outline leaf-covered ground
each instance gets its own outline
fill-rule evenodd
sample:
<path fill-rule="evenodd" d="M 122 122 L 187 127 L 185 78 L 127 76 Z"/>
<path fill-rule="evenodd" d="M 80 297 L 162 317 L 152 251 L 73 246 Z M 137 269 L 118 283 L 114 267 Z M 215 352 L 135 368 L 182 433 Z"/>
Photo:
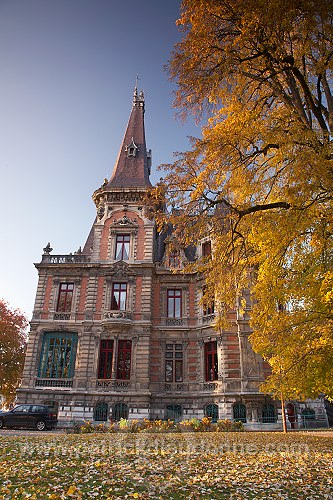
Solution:
<path fill-rule="evenodd" d="M 239 433 L 102 434 L 78 435 L 52 434 L 43 437 L 37 434 L 29 436 L 10 436 L 0 438 L 0 499 L 88 499 L 92 498 L 105 499 L 135 498 L 140 499 L 298 499 L 333 499 L 333 436 L 331 432 L 317 434 L 295 433 Z"/>

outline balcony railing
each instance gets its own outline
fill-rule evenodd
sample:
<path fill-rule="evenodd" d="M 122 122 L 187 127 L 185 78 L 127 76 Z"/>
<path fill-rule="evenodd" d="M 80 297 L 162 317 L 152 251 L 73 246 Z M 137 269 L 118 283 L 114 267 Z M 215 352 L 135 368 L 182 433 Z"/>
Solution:
<path fill-rule="evenodd" d="M 171 393 L 178 392 L 183 392 L 188 390 L 188 384 L 185 385 L 183 382 L 173 383 L 171 383 L 165 382 L 161 388 L 162 392 L 173 392 Z"/>
<path fill-rule="evenodd" d="M 203 315 L 201 319 L 202 319 L 202 323 L 205 324 L 211 323 L 211 322 L 215 320 L 215 315 L 213 312 L 212 314 L 204 315 Z"/>
<path fill-rule="evenodd" d="M 126 321 L 132 321 L 133 319 L 133 313 L 132 311 L 124 310 L 125 311 L 119 310 L 112 310 L 108 311 L 104 311 L 103 314 L 103 322 L 114 322 L 114 321 L 118 322 L 119 320 Z"/>
<path fill-rule="evenodd" d="M 38 387 L 54 387 L 69 388 L 73 387 L 73 380 L 71 379 L 54 379 L 50 378 L 46 379 L 38 379 L 38 377 L 35 381 L 35 386 Z"/>
<path fill-rule="evenodd" d="M 87 255 L 80 254 L 58 255 L 43 254 L 42 257 L 42 263 L 52 264 L 56 265 L 63 264 L 84 263 L 89 262 L 91 258 Z"/>
<path fill-rule="evenodd" d="M 181 317 L 177 318 L 171 317 L 162 317 L 161 320 L 161 325 L 165 326 L 174 327 L 181 327 L 188 326 L 188 318 L 186 317 Z"/>
<path fill-rule="evenodd" d="M 216 381 L 207 381 L 203 383 L 202 388 L 203 392 L 218 392 L 222 390 L 222 384 L 220 381 L 214 380 Z"/>
<path fill-rule="evenodd" d="M 100 379 L 96 381 L 96 388 L 102 390 L 114 390 L 118 391 L 125 390 L 129 389 L 130 385 L 130 382 L 125 380 L 106 380 Z"/>

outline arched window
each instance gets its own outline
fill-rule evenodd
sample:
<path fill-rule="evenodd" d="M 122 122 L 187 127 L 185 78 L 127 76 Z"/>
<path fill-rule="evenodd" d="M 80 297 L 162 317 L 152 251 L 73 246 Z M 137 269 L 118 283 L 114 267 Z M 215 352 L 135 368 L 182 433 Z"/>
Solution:
<path fill-rule="evenodd" d="M 180 405 L 170 404 L 172 405 L 168 405 L 166 409 L 166 419 L 176 421 L 176 422 L 181 420 L 182 412 L 181 406 Z"/>
<path fill-rule="evenodd" d="M 103 402 L 100 402 L 95 405 L 94 414 L 94 420 L 97 421 L 107 421 L 108 417 L 108 407 L 107 403 Z"/>
<path fill-rule="evenodd" d="M 247 420 L 246 415 L 246 408 L 245 404 L 238 402 L 233 405 L 233 420 L 235 421 L 239 421 L 245 423 L 246 423 Z"/>
<path fill-rule="evenodd" d="M 277 418 L 274 405 L 270 403 L 265 403 L 262 408 L 262 423 L 275 423 L 277 419 Z"/>
<path fill-rule="evenodd" d="M 205 408 L 205 416 L 211 418 L 213 423 L 216 423 L 218 419 L 218 405 L 216 404 L 207 404 Z"/>
<path fill-rule="evenodd" d="M 118 421 L 122 418 L 124 419 L 128 419 L 128 408 L 127 404 L 123 403 L 116 403 L 113 408 L 113 420 Z"/>

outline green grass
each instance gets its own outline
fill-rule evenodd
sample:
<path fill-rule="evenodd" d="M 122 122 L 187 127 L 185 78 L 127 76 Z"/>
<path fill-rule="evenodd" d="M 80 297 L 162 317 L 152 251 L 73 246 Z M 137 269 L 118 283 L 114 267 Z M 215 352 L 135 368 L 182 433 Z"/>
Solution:
<path fill-rule="evenodd" d="M 130 434 L 125 433 L 107 434 L 72 435 L 53 434 L 0 438 L 0 499 L 87 499 L 91 498 L 104 499 L 133 498 L 146 499 L 270 499 L 333 499 L 333 436 L 329 433 L 290 433 L 286 435 L 279 433 L 252 433 L 206 433 Z"/>

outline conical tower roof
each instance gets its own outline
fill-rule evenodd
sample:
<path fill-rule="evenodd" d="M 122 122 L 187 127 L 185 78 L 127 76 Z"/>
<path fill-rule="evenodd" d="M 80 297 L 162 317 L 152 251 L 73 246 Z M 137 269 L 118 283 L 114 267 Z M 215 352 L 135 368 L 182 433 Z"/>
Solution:
<path fill-rule="evenodd" d="M 138 94 L 137 88 L 135 88 L 133 98 L 133 104 L 129 120 L 114 168 L 110 179 L 108 183 L 105 187 L 108 189 L 115 187 L 150 187 L 151 185 L 149 178 L 151 162 L 151 151 L 147 152 L 146 145 L 144 123 L 144 113 L 145 109 L 144 95 L 142 91 Z"/>
<path fill-rule="evenodd" d="M 151 150 L 147 151 L 146 146 L 144 123 L 144 106 L 145 104 L 143 92 L 138 93 L 137 87 L 134 88 L 132 109 L 122 143 L 113 170 L 110 180 L 105 179 L 104 184 L 93 193 L 92 197 L 97 209 L 97 216 L 94 223 L 95 224 L 103 220 L 108 211 L 106 205 L 111 199 L 114 206 L 114 196 L 117 200 L 117 204 L 121 200 L 122 196 L 128 199 L 129 193 L 133 193 L 134 198 L 142 200 L 144 196 L 145 191 L 152 186 L 149 179 L 151 166 Z M 94 236 L 94 224 L 81 253 L 89 255 L 92 247 Z"/>

